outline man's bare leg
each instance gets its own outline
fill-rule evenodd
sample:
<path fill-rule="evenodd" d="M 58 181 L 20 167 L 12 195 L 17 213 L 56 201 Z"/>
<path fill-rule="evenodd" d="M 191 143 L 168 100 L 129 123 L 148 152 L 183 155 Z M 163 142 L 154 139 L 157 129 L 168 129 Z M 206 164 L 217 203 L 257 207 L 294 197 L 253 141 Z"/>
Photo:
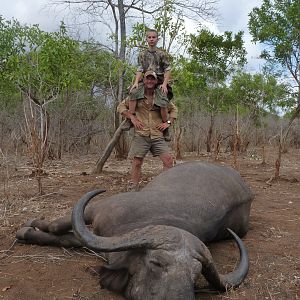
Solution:
<path fill-rule="evenodd" d="M 142 169 L 143 159 L 144 158 L 134 157 L 132 161 L 131 177 L 132 185 L 131 190 L 138 190 L 140 180 L 141 180 L 142 173 Z"/>
<path fill-rule="evenodd" d="M 173 167 L 173 156 L 169 153 L 164 153 L 159 156 L 161 160 L 163 163 L 163 169 L 166 170 L 172 167 Z"/>

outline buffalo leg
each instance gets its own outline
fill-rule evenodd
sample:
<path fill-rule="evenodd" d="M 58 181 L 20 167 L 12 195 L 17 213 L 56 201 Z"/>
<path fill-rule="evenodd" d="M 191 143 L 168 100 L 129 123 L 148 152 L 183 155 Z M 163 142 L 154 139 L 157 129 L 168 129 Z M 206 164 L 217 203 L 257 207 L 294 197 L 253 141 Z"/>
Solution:
<path fill-rule="evenodd" d="M 24 227 L 30 227 L 37 228 L 42 231 L 52 233 L 56 235 L 61 235 L 69 232 L 72 228 L 71 222 L 71 218 L 68 216 L 60 218 L 59 218 L 51 222 L 44 220 L 39 219 L 29 220 L 29 221 L 25 223 Z"/>
<path fill-rule="evenodd" d="M 82 246 L 82 244 L 75 236 L 72 232 L 66 233 L 67 234 L 58 235 L 40 230 L 36 230 L 35 228 L 31 227 L 22 227 L 21 229 L 17 231 L 16 236 L 18 242 L 23 243 L 30 244 L 45 245 L 63 247 L 77 247 Z"/>

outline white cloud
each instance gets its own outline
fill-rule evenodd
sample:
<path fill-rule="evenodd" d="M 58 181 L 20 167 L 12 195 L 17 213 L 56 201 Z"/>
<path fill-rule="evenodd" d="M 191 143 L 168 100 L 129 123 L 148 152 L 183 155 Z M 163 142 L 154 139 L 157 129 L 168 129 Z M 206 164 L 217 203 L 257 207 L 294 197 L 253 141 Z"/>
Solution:
<path fill-rule="evenodd" d="M 60 24 L 59 20 L 57 20 L 53 10 L 46 6 L 50 2 L 46 0 L 1 0 L 1 14 L 4 18 L 9 20 L 14 19 L 18 20 L 21 24 L 29 24 L 27 25 L 39 24 L 41 29 L 47 31 L 53 31 L 57 30 Z"/>
<path fill-rule="evenodd" d="M 219 27 L 223 29 L 224 32 L 226 30 L 235 31 L 241 30 L 246 31 L 247 29 L 247 25 L 249 17 L 248 15 L 254 7 L 258 7 L 262 4 L 262 0 L 221 0 L 218 7 L 221 14 L 219 22 Z"/>

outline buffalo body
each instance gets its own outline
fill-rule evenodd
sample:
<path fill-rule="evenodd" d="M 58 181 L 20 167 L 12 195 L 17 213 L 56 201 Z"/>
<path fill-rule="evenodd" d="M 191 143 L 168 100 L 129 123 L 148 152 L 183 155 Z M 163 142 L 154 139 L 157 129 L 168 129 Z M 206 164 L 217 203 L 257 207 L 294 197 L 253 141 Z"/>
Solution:
<path fill-rule="evenodd" d="M 123 293 L 127 299 L 173 299 L 194 299 L 194 289 L 197 284 L 199 275 L 203 275 L 215 289 L 222 290 L 238 286 L 244 279 L 248 270 L 248 259 L 247 252 L 240 238 L 248 232 L 250 209 L 253 195 L 239 174 L 231 168 L 203 162 L 188 162 L 176 166 L 154 178 L 148 185 L 138 192 L 123 193 L 104 198 L 87 205 L 92 198 L 105 190 L 97 190 L 88 193 L 81 198 L 73 210 L 72 217 L 68 216 L 51 222 L 37 219 L 29 222 L 17 232 L 17 238 L 20 242 L 68 247 L 85 246 L 108 254 L 108 263 L 98 269 L 101 285 L 111 290 Z M 233 272 L 223 275 L 218 273 L 210 253 L 205 243 L 227 239 L 234 237 L 240 249 L 240 263 Z M 93 232 L 89 230 L 86 224 L 92 224 Z"/>

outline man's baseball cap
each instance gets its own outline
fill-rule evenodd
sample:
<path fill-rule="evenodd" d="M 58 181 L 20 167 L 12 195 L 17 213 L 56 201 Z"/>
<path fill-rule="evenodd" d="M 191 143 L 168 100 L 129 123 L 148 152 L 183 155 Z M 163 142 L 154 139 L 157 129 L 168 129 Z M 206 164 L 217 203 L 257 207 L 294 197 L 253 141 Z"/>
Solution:
<path fill-rule="evenodd" d="M 149 70 L 147 71 L 146 71 L 144 76 L 145 78 L 149 76 L 153 76 L 156 80 L 157 79 L 157 75 L 154 71 L 150 70 Z"/>

